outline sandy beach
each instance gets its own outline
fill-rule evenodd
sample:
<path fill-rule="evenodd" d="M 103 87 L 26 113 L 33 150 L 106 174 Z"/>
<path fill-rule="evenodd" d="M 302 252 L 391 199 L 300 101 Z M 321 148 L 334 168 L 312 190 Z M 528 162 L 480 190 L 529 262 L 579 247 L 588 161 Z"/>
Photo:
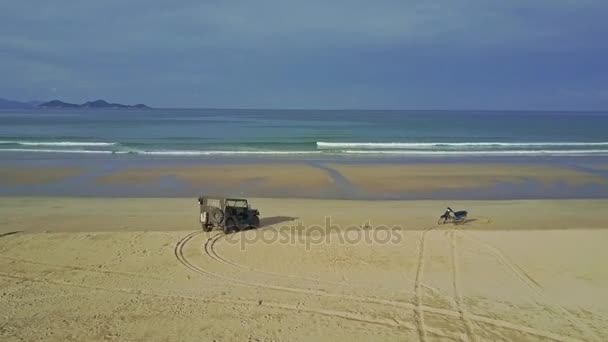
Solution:
<path fill-rule="evenodd" d="M 103 340 L 330 341 L 334 340 L 443 341 L 602 341 L 608 339 L 608 274 L 606 267 L 608 234 L 603 214 L 608 208 L 608 200 L 473 201 L 359 201 L 292 199 L 252 199 L 252 204 L 262 212 L 262 228 L 225 235 L 219 231 L 203 233 L 197 223 L 197 204 L 194 198 L 115 198 L 0 197 L 0 303 L 2 340 Z M 470 220 L 461 226 L 435 224 L 446 205 L 470 211 Z"/>
<path fill-rule="evenodd" d="M 348 1 L 108 1 L 4 1 L 0 7 L 0 252 L 0 342 L 44 341 L 239 342 L 495 342 L 608 342 L 608 47 L 608 1 Z"/>

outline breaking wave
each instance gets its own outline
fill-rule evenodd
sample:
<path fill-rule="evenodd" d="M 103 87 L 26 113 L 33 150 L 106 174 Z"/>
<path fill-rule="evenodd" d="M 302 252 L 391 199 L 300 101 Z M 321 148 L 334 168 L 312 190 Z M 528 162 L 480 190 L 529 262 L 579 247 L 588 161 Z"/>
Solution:
<path fill-rule="evenodd" d="M 129 153 L 147 155 L 184 156 L 194 156 L 217 155 L 295 155 L 318 154 L 322 153 L 322 151 L 241 151 L 235 150 L 233 151 L 130 151 L 126 153 Z"/>
<path fill-rule="evenodd" d="M 540 156 L 586 156 L 608 155 L 608 142 L 417 142 L 325 142 L 321 141 L 303 142 L 298 141 L 285 143 L 275 142 L 231 142 L 226 144 L 202 141 L 194 142 L 169 142 L 165 141 L 128 143 L 124 142 L 84 141 L 73 140 L 33 141 L 35 140 L 6 138 L 0 141 L 0 152 L 94 154 L 138 155 L 191 157 L 202 156 L 370 156 Z"/>
<path fill-rule="evenodd" d="M 0 140 L 0 144 L 6 145 L 33 146 L 45 146 L 82 147 L 99 147 L 112 146 L 117 145 L 117 143 L 111 142 L 98 142 L 76 141 L 18 141 L 4 140 Z"/>
<path fill-rule="evenodd" d="M 93 154 L 124 154 L 145 155 L 168 156 L 201 156 L 224 155 L 294 155 L 317 154 L 323 153 L 320 151 L 216 151 L 207 150 L 197 151 L 182 151 L 160 150 L 154 151 L 132 150 L 94 150 L 72 149 L 38 149 L 16 148 L 7 148 L 5 149 L 0 149 L 0 152 L 19 152 L 42 153 L 70 153 Z"/>
<path fill-rule="evenodd" d="M 459 142 L 455 143 L 447 142 L 429 142 L 419 143 L 391 142 L 383 143 L 361 142 L 316 142 L 317 149 L 351 149 L 355 148 L 362 149 L 461 149 L 465 148 L 469 149 L 492 148 L 519 148 L 532 147 L 536 148 L 543 147 L 587 147 L 608 146 L 608 142 L 516 142 L 512 143 L 502 142 Z"/>
<path fill-rule="evenodd" d="M 578 155 L 582 156 L 589 155 L 608 155 L 608 150 L 604 149 L 605 150 L 502 150 L 470 151 L 426 151 L 404 150 L 342 150 L 341 153 L 350 154 L 373 155 L 377 155 L 430 156 L 468 156 L 519 156 L 523 155 L 536 156 L 563 156 Z"/>
<path fill-rule="evenodd" d="M 486 150 L 479 151 L 469 150 L 452 151 L 444 150 L 371 150 L 367 149 L 353 150 L 327 150 L 293 151 L 265 150 L 256 151 L 234 150 L 229 151 L 211 150 L 192 151 L 168 150 L 157 150 L 153 151 L 135 150 L 97 150 L 75 149 L 40 149 L 18 148 L 7 148 L 5 149 L 0 149 L 0 152 L 53 153 L 88 154 L 146 155 L 155 156 L 182 156 L 186 157 L 205 156 L 234 156 L 257 155 L 278 156 L 319 155 L 353 155 L 380 156 L 384 155 L 403 156 L 577 156 L 604 155 L 608 156 L 608 149 L 584 150 Z"/>
<path fill-rule="evenodd" d="M 45 153 L 67 153 L 90 154 L 109 154 L 120 153 L 122 152 L 103 150 L 94 150 L 72 149 L 34 149 L 12 148 L 8 148 L 6 149 L 0 149 L 0 152 L 22 152 Z"/>

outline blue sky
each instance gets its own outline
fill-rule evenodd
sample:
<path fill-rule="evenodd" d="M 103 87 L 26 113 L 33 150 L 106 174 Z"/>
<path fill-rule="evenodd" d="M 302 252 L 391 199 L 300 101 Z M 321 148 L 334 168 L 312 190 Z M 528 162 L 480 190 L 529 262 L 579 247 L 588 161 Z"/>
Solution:
<path fill-rule="evenodd" d="M 114 0 L 96 1 L 71 0 L 41 1 L 24 0 L 17 1 L 0 0 L 0 97 L 22 100 L 47 100 L 56 98 L 76 102 L 99 98 L 128 103 L 142 102 L 160 107 L 321 108 L 608 110 L 608 2 L 583 0 L 492 1 L 488 0 L 440 1 L 280 0 L 231 1 Z"/>

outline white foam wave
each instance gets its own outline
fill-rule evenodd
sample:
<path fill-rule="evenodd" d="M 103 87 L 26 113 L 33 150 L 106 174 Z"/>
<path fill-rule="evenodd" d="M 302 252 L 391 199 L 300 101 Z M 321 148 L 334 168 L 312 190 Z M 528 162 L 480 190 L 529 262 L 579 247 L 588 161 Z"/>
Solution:
<path fill-rule="evenodd" d="M 0 152 L 23 152 L 46 153 L 69 153 L 92 154 L 104 154 L 125 153 L 121 152 L 102 150 L 93 150 L 71 149 L 34 149 L 12 148 L 6 149 L 0 149 Z"/>
<path fill-rule="evenodd" d="M 215 151 L 130 151 L 130 153 L 147 155 L 151 155 L 182 156 L 194 156 L 217 155 L 294 155 L 317 154 L 322 153 L 322 151 L 223 151 L 217 150 Z"/>
<path fill-rule="evenodd" d="M 93 150 L 71 149 L 37 149 L 15 148 L 8 148 L 6 149 L 0 149 L 0 152 L 19 152 L 42 153 L 71 153 L 94 154 L 128 154 L 145 155 L 168 156 L 199 156 L 222 155 L 292 155 L 315 154 L 323 153 L 321 151 L 223 151 L 219 150 L 211 151 L 174 151 L 168 150 L 164 151 L 160 150 L 156 151 L 128 150 L 110 151 L 112 150 Z"/>
<path fill-rule="evenodd" d="M 497 147 L 510 148 L 533 147 L 581 147 L 608 146 L 608 142 L 518 142 L 514 143 L 498 142 L 460 142 L 456 143 L 442 142 L 415 143 L 393 142 L 382 143 L 364 142 L 316 142 L 317 149 L 353 149 L 357 148 L 362 149 L 423 149 L 446 148 L 488 148 Z"/>
<path fill-rule="evenodd" d="M 458 151 L 448 150 L 371 150 L 367 149 L 355 150 L 333 150 L 293 151 L 274 151 L 270 150 L 258 151 L 228 151 L 224 150 L 196 151 L 183 151 L 161 150 L 153 151 L 131 150 L 120 150 L 116 151 L 108 150 L 61 149 L 40 149 L 18 148 L 8 148 L 6 149 L 0 149 L 0 152 L 57 153 L 84 154 L 127 154 L 161 156 L 182 156 L 186 157 L 190 156 L 253 155 L 276 155 L 281 156 L 304 155 L 354 155 L 379 156 L 383 155 L 406 156 L 580 156 L 603 155 L 608 156 L 608 149 L 584 150 L 490 150 L 482 151 L 462 150 Z"/>
<path fill-rule="evenodd" d="M 340 153 L 351 154 L 380 155 L 401 155 L 405 156 L 409 155 L 416 156 L 447 156 L 451 155 L 458 156 L 464 156 L 468 155 L 477 156 L 516 156 L 520 155 L 541 156 L 561 156 L 578 155 L 582 156 L 589 155 L 608 155 L 608 150 L 510 150 L 488 151 L 431 151 L 379 150 L 341 150 Z"/>
<path fill-rule="evenodd" d="M 113 146 L 117 144 L 113 142 L 87 142 L 65 141 L 50 141 L 42 142 L 44 141 L 39 142 L 35 141 L 19 141 L 1 140 L 0 144 L 11 144 L 25 146 L 52 146 L 75 147 L 96 147 Z"/>

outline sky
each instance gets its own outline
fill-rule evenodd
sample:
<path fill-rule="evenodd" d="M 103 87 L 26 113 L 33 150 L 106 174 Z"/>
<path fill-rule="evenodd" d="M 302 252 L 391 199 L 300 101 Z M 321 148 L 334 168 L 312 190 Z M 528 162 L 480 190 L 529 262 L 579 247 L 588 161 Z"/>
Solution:
<path fill-rule="evenodd" d="M 99 98 L 122 103 L 145 103 L 154 107 L 385 109 L 479 109 L 608 110 L 608 1 L 602 0 L 437 0 L 433 1 L 389 0 L 311 0 L 301 1 L 279 0 L 232 1 L 210 0 L 185 1 L 163 0 L 87 0 L 21 1 L 0 0 L 0 97 L 18 100 L 45 100 L 58 99 L 78 103 Z"/>

